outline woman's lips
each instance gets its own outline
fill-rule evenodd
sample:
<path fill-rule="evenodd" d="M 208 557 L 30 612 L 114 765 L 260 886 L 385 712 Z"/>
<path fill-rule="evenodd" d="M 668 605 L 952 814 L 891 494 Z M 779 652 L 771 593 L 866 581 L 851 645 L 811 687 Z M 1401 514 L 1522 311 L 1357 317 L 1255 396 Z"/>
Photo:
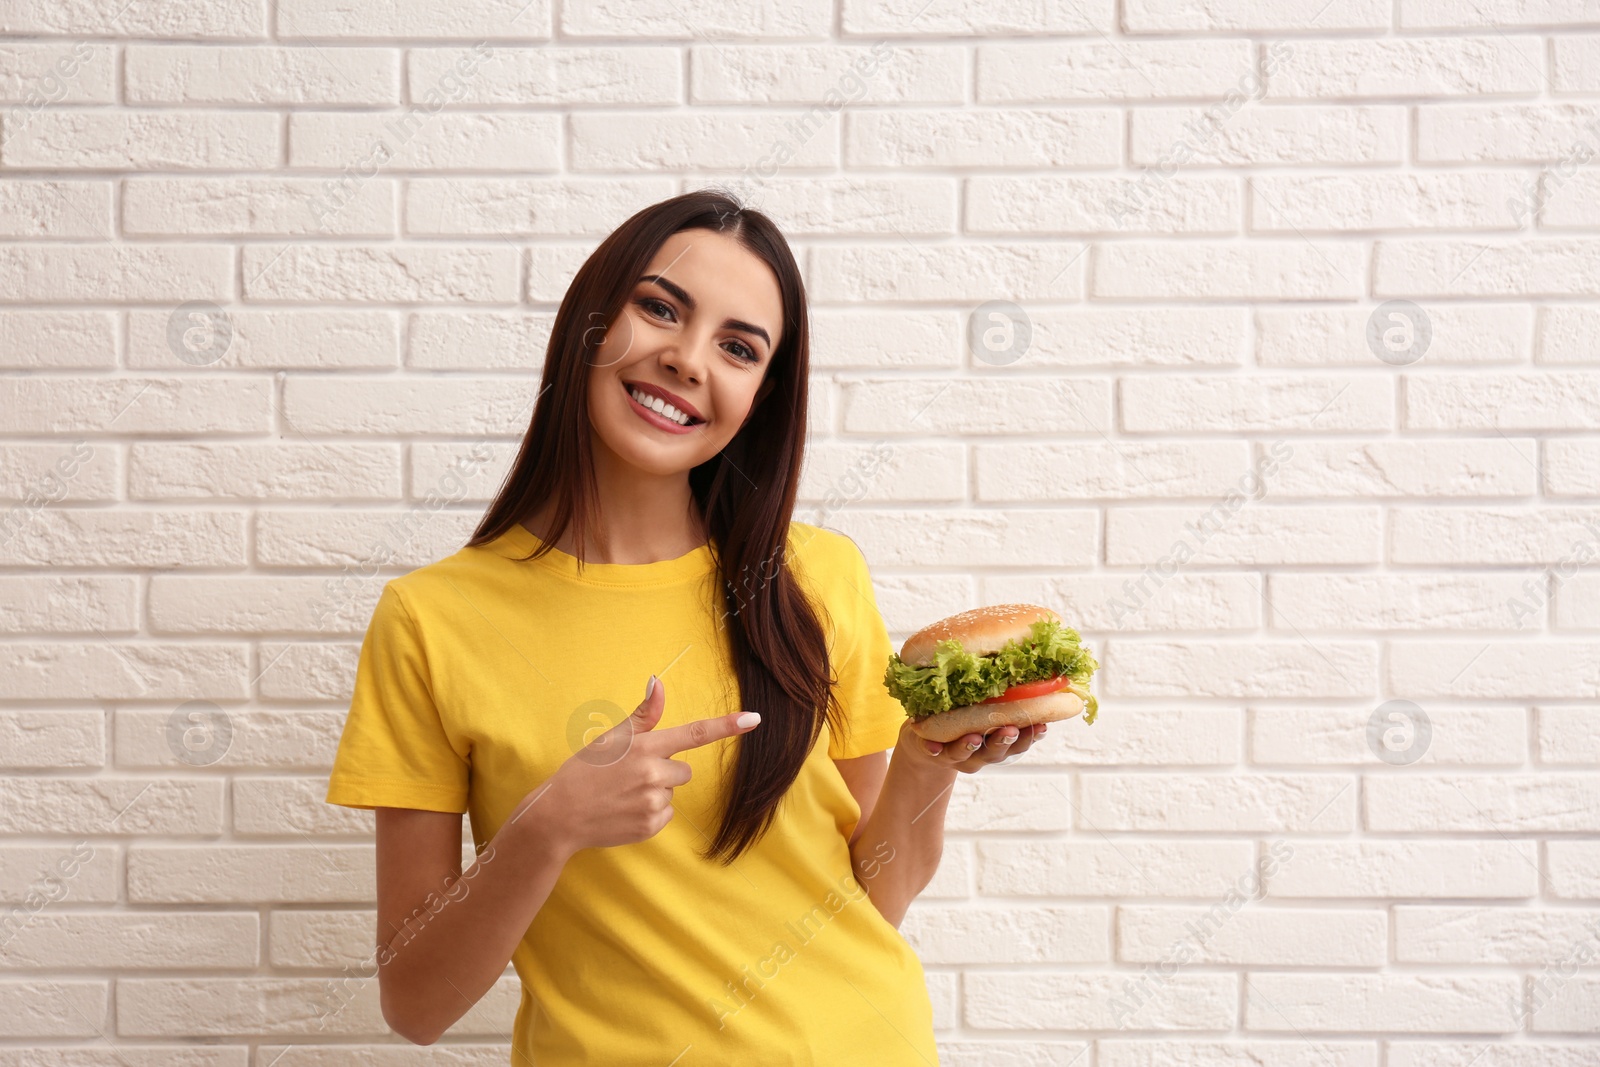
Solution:
<path fill-rule="evenodd" d="M 695 429 L 695 425 L 684 426 L 673 421 L 640 404 L 633 396 L 630 388 L 624 383 L 624 392 L 630 406 L 639 416 L 652 425 L 666 432 L 677 434 L 687 434 Z"/>

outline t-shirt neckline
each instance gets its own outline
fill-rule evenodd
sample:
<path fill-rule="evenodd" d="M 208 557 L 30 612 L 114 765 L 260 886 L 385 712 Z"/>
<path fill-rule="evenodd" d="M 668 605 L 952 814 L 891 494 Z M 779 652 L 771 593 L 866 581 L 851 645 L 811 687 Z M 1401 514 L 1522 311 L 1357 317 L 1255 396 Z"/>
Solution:
<path fill-rule="evenodd" d="M 578 558 L 554 546 L 546 555 L 525 562 L 544 566 L 569 579 L 591 584 L 618 587 L 657 585 L 680 582 L 703 577 L 714 565 L 710 543 L 699 546 L 676 558 L 639 564 L 620 564 L 597 562 L 586 562 L 580 575 Z M 501 554 L 520 559 L 545 543 L 520 523 L 515 523 L 497 539 L 507 550 Z"/>

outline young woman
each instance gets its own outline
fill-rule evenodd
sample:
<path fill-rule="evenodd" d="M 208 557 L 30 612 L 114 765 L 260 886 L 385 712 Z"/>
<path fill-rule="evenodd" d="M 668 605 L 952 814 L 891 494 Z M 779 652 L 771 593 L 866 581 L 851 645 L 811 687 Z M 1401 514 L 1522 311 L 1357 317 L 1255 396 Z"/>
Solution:
<path fill-rule="evenodd" d="M 768 217 L 714 191 L 672 197 L 629 218 L 580 268 L 557 313 L 533 417 L 512 470 L 466 548 L 385 585 L 363 643 L 351 706 L 331 776 L 328 802 L 377 810 L 378 968 L 383 1016 L 400 1035 L 432 1044 L 514 965 L 523 985 L 512 1045 L 515 1065 L 936 1065 L 925 972 L 897 926 L 941 859 L 944 813 L 956 777 L 1026 749 L 1037 734 L 1008 727 L 943 746 L 918 739 L 881 682 L 891 651 L 864 558 L 848 537 L 792 519 L 807 424 L 808 330 L 804 288 L 790 248 Z M 478 857 L 463 874 L 460 814 L 469 814 Z"/>

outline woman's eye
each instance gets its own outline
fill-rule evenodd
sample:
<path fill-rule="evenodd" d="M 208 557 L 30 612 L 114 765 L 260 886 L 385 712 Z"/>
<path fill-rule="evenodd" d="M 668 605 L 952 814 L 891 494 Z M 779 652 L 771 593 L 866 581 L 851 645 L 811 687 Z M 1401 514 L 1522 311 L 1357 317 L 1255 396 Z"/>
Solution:
<path fill-rule="evenodd" d="M 735 341 L 730 343 L 730 351 L 740 358 L 749 362 L 757 362 L 759 358 L 749 347 L 741 342 Z"/>
<path fill-rule="evenodd" d="M 650 297 L 641 298 L 637 303 L 649 313 L 659 318 L 670 318 L 672 314 L 672 307 L 660 299 Z"/>

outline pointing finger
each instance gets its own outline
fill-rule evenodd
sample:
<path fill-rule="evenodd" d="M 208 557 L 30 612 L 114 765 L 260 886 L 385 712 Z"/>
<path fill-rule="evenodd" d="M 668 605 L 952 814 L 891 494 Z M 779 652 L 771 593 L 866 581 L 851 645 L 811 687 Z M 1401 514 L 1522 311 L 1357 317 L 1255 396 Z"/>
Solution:
<path fill-rule="evenodd" d="M 753 712 L 743 712 L 694 721 L 666 729 L 654 731 L 649 735 L 650 751 L 659 754 L 675 753 L 702 746 L 728 737 L 747 732 L 760 722 L 760 714 Z"/>

